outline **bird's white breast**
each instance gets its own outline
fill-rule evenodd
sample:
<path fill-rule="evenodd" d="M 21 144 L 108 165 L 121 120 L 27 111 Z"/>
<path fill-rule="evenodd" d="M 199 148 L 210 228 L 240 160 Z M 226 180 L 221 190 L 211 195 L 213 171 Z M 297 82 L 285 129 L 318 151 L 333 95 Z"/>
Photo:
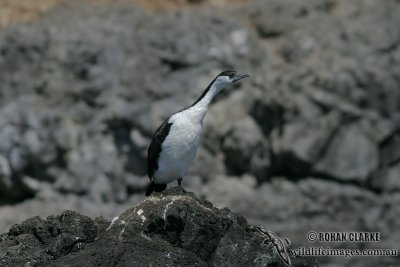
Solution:
<path fill-rule="evenodd" d="M 202 123 L 193 119 L 190 113 L 181 112 L 172 116 L 169 120 L 172 124 L 168 135 L 162 145 L 162 147 L 158 162 L 158 168 L 154 177 L 156 183 L 168 183 L 179 178 L 183 178 L 189 170 L 197 151 L 202 132 Z"/>

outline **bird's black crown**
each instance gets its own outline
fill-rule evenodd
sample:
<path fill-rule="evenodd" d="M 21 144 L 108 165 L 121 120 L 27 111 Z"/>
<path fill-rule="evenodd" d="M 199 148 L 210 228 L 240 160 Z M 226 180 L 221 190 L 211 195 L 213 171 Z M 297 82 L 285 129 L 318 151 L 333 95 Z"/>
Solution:
<path fill-rule="evenodd" d="M 229 71 L 224 71 L 219 74 L 218 77 L 221 76 L 228 76 L 229 78 L 233 78 L 236 74 L 237 76 L 237 72 L 232 70 L 227 70 Z"/>

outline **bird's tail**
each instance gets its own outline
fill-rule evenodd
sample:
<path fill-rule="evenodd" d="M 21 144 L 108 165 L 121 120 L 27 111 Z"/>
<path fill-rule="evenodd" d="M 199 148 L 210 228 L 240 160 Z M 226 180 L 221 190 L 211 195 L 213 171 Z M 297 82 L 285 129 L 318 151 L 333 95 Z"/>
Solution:
<path fill-rule="evenodd" d="M 153 182 L 152 181 L 150 185 L 149 185 L 145 194 L 145 196 L 149 196 L 153 191 L 160 192 L 165 190 L 167 186 L 167 184 L 157 184 Z"/>

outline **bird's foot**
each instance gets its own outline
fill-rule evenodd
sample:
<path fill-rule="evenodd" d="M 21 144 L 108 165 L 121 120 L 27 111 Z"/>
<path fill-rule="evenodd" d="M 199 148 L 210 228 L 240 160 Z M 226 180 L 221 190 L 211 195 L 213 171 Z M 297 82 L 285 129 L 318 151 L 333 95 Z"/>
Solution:
<path fill-rule="evenodd" d="M 179 178 L 177 179 L 179 188 L 183 191 L 182 192 L 186 193 L 187 191 L 183 188 L 182 183 L 183 178 Z"/>

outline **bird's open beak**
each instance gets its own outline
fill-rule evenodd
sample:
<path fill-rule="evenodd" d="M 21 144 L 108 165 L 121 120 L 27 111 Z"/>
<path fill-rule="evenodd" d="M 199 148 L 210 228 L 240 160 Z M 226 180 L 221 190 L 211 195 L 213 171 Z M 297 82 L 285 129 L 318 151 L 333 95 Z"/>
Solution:
<path fill-rule="evenodd" d="M 233 82 L 236 82 L 244 78 L 249 77 L 251 76 L 248 74 L 236 74 L 234 78 L 233 77 Z"/>

